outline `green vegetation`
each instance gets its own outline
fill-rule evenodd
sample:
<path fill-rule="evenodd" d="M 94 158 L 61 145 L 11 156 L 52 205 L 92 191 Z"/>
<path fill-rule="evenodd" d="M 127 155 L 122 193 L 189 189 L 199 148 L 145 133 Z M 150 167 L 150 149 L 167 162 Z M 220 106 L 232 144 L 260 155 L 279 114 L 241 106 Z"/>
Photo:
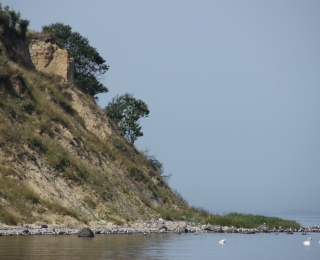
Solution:
<path fill-rule="evenodd" d="M 0 222 L 4 223 L 8 225 L 17 225 L 18 221 L 18 218 L 14 215 L 5 209 L 0 205 Z"/>
<path fill-rule="evenodd" d="M 2 8 L 1 2 L 0 5 L 0 55 L 6 55 L 10 60 L 22 65 L 30 69 L 35 67 L 31 64 L 21 52 L 19 49 L 21 49 L 21 44 L 26 38 L 26 34 L 28 30 L 29 21 L 21 18 L 20 12 L 16 12 L 10 9 L 8 5 Z M 2 65 L 7 62 L 3 58 L 0 62 L 1 66 Z"/>
<path fill-rule="evenodd" d="M 219 215 L 214 215 L 210 217 L 207 221 L 208 223 L 213 224 L 224 226 L 230 226 L 248 228 L 258 227 L 258 226 L 263 224 L 264 223 L 270 227 L 271 229 L 275 227 L 278 228 L 280 226 L 285 229 L 288 228 L 298 228 L 301 226 L 295 221 L 289 220 L 285 220 L 280 218 L 274 217 L 270 217 L 259 215 L 247 214 L 233 213 L 229 213 L 221 216 Z"/>
<path fill-rule="evenodd" d="M 130 169 L 130 175 L 135 181 L 144 182 L 148 181 L 148 179 L 139 169 L 134 166 L 133 165 Z"/>
<path fill-rule="evenodd" d="M 16 225 L 19 220 L 28 221 L 32 221 L 33 219 L 29 209 L 34 207 L 40 202 L 40 198 L 28 187 L 22 183 L 18 183 L 13 179 L 5 175 L 10 174 L 10 168 L 0 167 L 0 197 L 4 199 L 9 202 L 15 209 L 19 213 L 20 217 L 13 214 L 5 208 L 0 207 L 0 221 L 7 224 L 12 225 Z M 13 176 L 17 175 L 17 173 L 13 171 Z"/>
<path fill-rule="evenodd" d="M 0 25 L 4 34 L 9 34 L 19 32 L 22 37 L 25 37 L 30 22 L 28 20 L 22 19 L 19 17 L 21 16 L 20 12 L 15 12 L 14 10 L 10 10 L 10 6 L 5 6 L 2 10 L 2 5 L 0 2 Z"/>
<path fill-rule="evenodd" d="M 0 197 L 5 199 L 19 214 L 18 216 L 13 214 L 6 209 L 0 206 L 0 222 L 10 225 L 17 225 L 18 222 L 32 223 L 35 219 L 30 210 L 31 209 L 40 213 L 45 212 L 44 207 L 51 211 L 53 213 L 65 216 L 66 215 L 73 217 L 79 220 L 83 220 L 76 212 L 57 203 L 50 202 L 42 199 L 36 194 L 27 186 L 22 182 L 17 182 L 12 176 L 20 177 L 21 179 L 22 176 L 9 168 L 0 167 Z"/>
<path fill-rule="evenodd" d="M 162 207 L 157 210 L 161 217 L 167 220 L 184 220 L 195 223 L 200 224 L 208 224 L 224 226 L 233 226 L 239 228 L 256 228 L 264 223 L 271 229 L 276 228 L 280 226 L 284 229 L 293 228 L 300 229 L 300 224 L 295 221 L 291 220 L 282 219 L 277 217 L 271 217 L 260 215 L 247 214 L 235 213 L 235 212 L 222 215 L 210 213 L 209 211 L 203 208 L 199 207 L 190 206 L 186 199 L 183 198 L 181 194 L 177 191 L 173 191 L 180 202 L 180 209 L 178 210 L 172 206 Z"/>
<path fill-rule="evenodd" d="M 68 50 L 69 57 L 74 58 L 75 66 L 75 73 L 74 77 L 77 84 L 83 91 L 89 94 L 94 97 L 96 95 L 100 93 L 105 93 L 109 91 L 103 84 L 99 82 L 99 78 L 109 69 L 109 66 L 105 64 L 106 61 L 102 58 L 95 48 L 90 45 L 88 39 L 82 36 L 77 32 L 72 32 L 72 28 L 70 26 L 60 23 L 57 23 L 46 26 L 43 26 L 43 32 L 51 34 L 58 42 L 60 48 Z"/>
<path fill-rule="evenodd" d="M 142 117 L 148 117 L 149 111 L 147 104 L 141 100 L 137 100 L 132 94 L 127 93 L 123 95 L 118 95 L 114 98 L 112 100 L 105 108 L 105 112 L 119 127 L 123 136 L 133 144 L 137 138 L 143 136 L 143 134 L 141 131 L 141 127 L 138 123 L 138 120 Z"/>
<path fill-rule="evenodd" d="M 162 179 L 164 179 L 167 183 L 173 174 L 165 175 L 164 172 L 164 167 L 162 163 L 154 156 L 156 155 L 149 155 L 149 150 L 148 148 L 140 152 L 146 157 L 146 158 L 150 166 L 155 170 L 161 174 Z"/>
<path fill-rule="evenodd" d="M 147 159 L 151 167 L 155 170 L 161 173 L 162 174 L 164 170 L 163 164 L 153 155 L 149 155 L 149 149 L 147 148 L 144 150 L 140 152 L 147 158 Z"/>

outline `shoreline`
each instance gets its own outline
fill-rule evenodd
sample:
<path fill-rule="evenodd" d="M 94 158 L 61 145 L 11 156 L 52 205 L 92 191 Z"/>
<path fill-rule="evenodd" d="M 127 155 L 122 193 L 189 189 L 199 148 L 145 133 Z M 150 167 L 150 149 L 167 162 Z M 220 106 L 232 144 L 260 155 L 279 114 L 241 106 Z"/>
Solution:
<path fill-rule="evenodd" d="M 42 222 L 38 222 L 35 224 L 20 226 L 0 226 L 0 236 L 17 236 L 40 235 L 77 235 L 82 228 L 89 228 L 95 235 L 100 234 L 141 234 L 145 235 L 153 233 L 163 234 L 170 233 L 178 234 L 187 233 L 195 234 L 202 233 L 237 233 L 244 234 L 267 233 L 284 233 L 289 234 L 300 233 L 305 236 L 308 233 L 320 232 L 320 227 L 314 226 L 310 228 L 290 229 L 274 228 L 270 229 L 267 225 L 261 225 L 256 228 L 239 228 L 207 224 L 208 225 L 203 225 L 182 221 L 166 221 L 162 219 L 153 221 L 143 222 L 127 225 L 114 225 L 110 223 L 106 225 L 101 225 L 91 226 L 87 225 L 79 227 L 52 225 Z"/>

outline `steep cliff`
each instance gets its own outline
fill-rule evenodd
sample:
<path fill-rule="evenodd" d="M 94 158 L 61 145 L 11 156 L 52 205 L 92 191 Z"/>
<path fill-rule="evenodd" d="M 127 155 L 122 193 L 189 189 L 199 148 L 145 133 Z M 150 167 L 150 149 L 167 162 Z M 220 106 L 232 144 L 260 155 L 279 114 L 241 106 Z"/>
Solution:
<path fill-rule="evenodd" d="M 111 222 L 121 223 L 153 218 L 161 215 L 169 209 L 177 211 L 184 205 L 149 162 L 147 157 L 139 152 L 136 148 L 122 137 L 117 127 L 96 104 L 93 98 L 79 90 L 73 83 L 72 71 L 73 65 L 66 52 L 56 46 L 53 39 L 37 34 L 36 38 L 29 39 L 29 49 L 26 41 L 17 35 L 8 40 L 4 34 L 1 39 L 0 81 L 0 222 L 12 224 L 33 222 L 39 220 L 60 224 L 99 223 Z"/>

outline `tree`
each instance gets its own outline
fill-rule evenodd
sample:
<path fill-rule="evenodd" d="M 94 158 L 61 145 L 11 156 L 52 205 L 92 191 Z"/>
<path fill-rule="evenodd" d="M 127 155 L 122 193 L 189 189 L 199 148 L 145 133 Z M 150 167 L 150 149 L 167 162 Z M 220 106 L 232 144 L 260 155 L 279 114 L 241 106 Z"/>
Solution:
<path fill-rule="evenodd" d="M 96 95 L 100 93 L 104 93 L 108 92 L 108 88 L 98 81 L 107 70 L 108 72 L 109 66 L 104 62 L 106 62 L 100 55 L 94 47 L 90 46 L 88 39 L 82 36 L 77 32 L 72 32 L 72 28 L 70 26 L 60 23 L 56 23 L 48 26 L 43 26 L 42 32 L 52 34 L 54 38 L 58 41 L 57 43 L 60 48 L 68 50 L 68 55 L 74 58 L 75 66 L 75 81 L 80 88 L 85 92 L 89 94 L 94 97 Z"/>
<path fill-rule="evenodd" d="M 15 12 L 14 10 L 10 10 L 9 6 L 5 6 L 2 10 L 2 5 L 0 2 L 0 26 L 5 34 L 11 31 L 17 31 L 17 27 L 19 28 L 21 36 L 24 37 L 26 36 L 26 32 L 27 32 L 30 21 L 23 19 L 20 18 L 21 15 L 20 12 Z"/>
<path fill-rule="evenodd" d="M 149 112 L 147 104 L 140 100 L 135 99 L 132 94 L 127 93 L 123 95 L 118 95 L 106 106 L 104 110 L 107 115 L 118 125 L 121 131 L 123 136 L 132 143 L 139 137 L 144 135 L 141 131 L 141 126 L 139 126 L 138 121 L 141 117 L 148 117 Z"/>

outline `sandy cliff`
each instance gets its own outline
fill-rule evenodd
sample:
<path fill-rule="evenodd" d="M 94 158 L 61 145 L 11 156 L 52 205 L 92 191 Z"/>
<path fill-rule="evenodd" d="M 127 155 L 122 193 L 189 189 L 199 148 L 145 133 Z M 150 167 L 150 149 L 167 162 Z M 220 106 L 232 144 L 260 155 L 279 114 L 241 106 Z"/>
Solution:
<path fill-rule="evenodd" d="M 32 62 L 37 70 L 42 72 L 55 74 L 60 76 L 64 79 L 74 84 L 74 59 L 68 57 L 68 53 L 67 50 L 60 49 L 57 45 L 54 39 L 50 37 L 35 37 L 30 40 L 29 45 L 29 50 Z"/>
<path fill-rule="evenodd" d="M 1 43 L 4 49 L 1 59 L 0 88 L 1 95 L 0 110 L 0 222 L 25 223 L 41 220 L 50 223 L 64 224 L 119 222 L 123 223 L 160 216 L 159 212 L 169 208 L 179 208 L 180 201 L 162 178 L 159 172 L 152 168 L 146 157 L 139 152 L 121 136 L 116 126 L 96 104 L 93 98 L 75 87 L 73 79 L 73 61 L 65 50 L 59 49 L 52 39 L 39 36 L 29 40 L 29 53 L 17 52 L 17 48 L 10 48 L 11 57 L 30 57 L 36 70 L 10 62 L 4 62 L 8 59 L 6 42 L 3 37 Z M 28 52 L 25 47 L 23 52 Z"/>

